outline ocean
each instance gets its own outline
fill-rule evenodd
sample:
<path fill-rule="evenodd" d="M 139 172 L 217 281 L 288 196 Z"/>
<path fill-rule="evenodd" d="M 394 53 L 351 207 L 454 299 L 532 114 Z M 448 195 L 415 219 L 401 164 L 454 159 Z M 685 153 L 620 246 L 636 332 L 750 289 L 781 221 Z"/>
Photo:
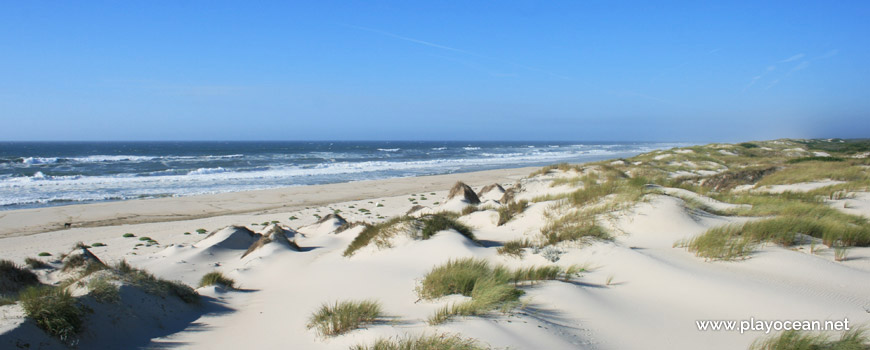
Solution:
<path fill-rule="evenodd" d="M 4 210 L 105 201 L 217 193 L 275 188 L 281 187 L 476 171 L 491 169 L 546 165 L 561 162 L 585 162 L 630 156 L 649 151 L 683 145 L 674 143 L 617 142 L 611 143 L 558 142 L 277 142 L 0 142 L 0 210 Z"/>

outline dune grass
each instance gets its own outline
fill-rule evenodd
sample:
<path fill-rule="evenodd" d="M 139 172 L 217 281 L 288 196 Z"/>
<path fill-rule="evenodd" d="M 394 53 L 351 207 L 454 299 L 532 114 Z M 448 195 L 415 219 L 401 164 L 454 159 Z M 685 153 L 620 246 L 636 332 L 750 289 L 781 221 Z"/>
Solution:
<path fill-rule="evenodd" d="M 496 226 L 501 226 L 505 224 L 511 220 L 516 216 L 520 214 L 525 211 L 528 206 L 528 201 L 524 200 L 519 201 L 515 201 L 508 203 L 504 205 L 498 209 L 499 218 Z"/>
<path fill-rule="evenodd" d="M 855 328 L 842 334 L 839 339 L 831 339 L 826 333 L 814 333 L 797 331 L 791 330 L 782 332 L 777 335 L 758 339 L 752 343 L 749 350 L 861 350 L 870 349 L 870 337 L 864 328 Z"/>
<path fill-rule="evenodd" d="M 232 279 L 225 276 L 219 271 L 214 271 L 206 274 L 201 278 L 199 283 L 199 287 L 212 286 L 221 286 L 225 288 L 231 289 L 235 289 L 235 281 Z"/>
<path fill-rule="evenodd" d="M 314 329 L 322 336 L 333 336 L 342 334 L 359 328 L 364 325 L 373 323 L 379 318 L 383 316 L 381 304 L 371 300 L 364 300 L 362 301 L 337 301 L 333 304 L 325 303 L 310 317 L 307 326 L 308 329 Z"/>
<path fill-rule="evenodd" d="M 541 235 L 543 239 L 543 245 L 553 245 L 565 241 L 575 241 L 587 237 L 602 239 L 608 240 L 612 238 L 607 231 L 595 222 L 595 216 L 601 212 L 601 210 L 591 209 L 585 210 L 573 210 L 567 214 L 555 217 L 549 215 L 547 224 L 541 230 Z"/>
<path fill-rule="evenodd" d="M 409 336 L 396 338 L 378 339 L 371 345 L 356 345 L 349 348 L 352 350 L 487 350 L 491 348 L 482 344 L 476 340 L 468 338 L 462 338 L 457 335 L 439 334 L 431 335 Z"/>
<path fill-rule="evenodd" d="M 806 193 L 786 193 L 779 194 L 755 194 L 721 195 L 715 197 L 723 201 L 738 204 L 750 204 L 750 208 L 734 210 L 735 215 L 771 218 L 748 222 L 744 224 L 713 228 L 694 238 L 677 244 L 684 246 L 697 255 L 708 259 L 727 260 L 742 258 L 752 252 L 757 245 L 768 242 L 788 246 L 796 244 L 799 240 L 801 234 L 821 239 L 823 243 L 829 247 L 840 246 L 846 247 L 857 246 L 870 246 L 870 224 L 866 218 L 844 213 L 827 205 L 816 192 Z"/>
<path fill-rule="evenodd" d="M 114 269 L 119 273 L 121 280 L 141 288 L 146 292 L 153 295 L 166 296 L 173 296 L 177 297 L 186 303 L 194 304 L 199 302 L 199 294 L 192 288 L 180 282 L 174 281 L 170 281 L 158 278 L 146 271 L 134 268 L 125 261 L 123 260 L 115 265 Z"/>
<path fill-rule="evenodd" d="M 9 260 L 0 260 L 0 296 L 7 295 L 13 295 L 26 288 L 40 284 L 38 277 L 32 272 L 20 266 Z"/>
<path fill-rule="evenodd" d="M 39 327 L 51 335 L 57 337 L 64 342 L 70 344 L 75 342 L 76 334 L 82 329 L 83 311 L 76 301 L 69 292 L 61 288 L 44 286 L 45 287 L 31 287 L 23 291 L 19 297 L 27 317 L 33 319 Z"/>
<path fill-rule="evenodd" d="M 356 251 L 370 244 L 377 238 L 382 238 L 385 236 L 391 236 L 395 234 L 396 226 L 413 220 L 413 218 L 409 216 L 401 216 L 392 218 L 384 222 L 373 224 L 366 224 L 365 228 L 359 233 L 344 251 L 343 256 L 348 257 L 352 256 Z"/>
<path fill-rule="evenodd" d="M 91 279 L 88 283 L 89 295 L 99 302 L 104 303 L 117 303 L 121 300 L 119 291 L 119 287 L 112 283 L 110 279 L 105 277 Z"/>
<path fill-rule="evenodd" d="M 419 218 L 408 216 L 395 217 L 384 222 L 375 224 L 366 224 L 366 227 L 354 239 L 344 251 L 343 256 L 348 257 L 352 256 L 356 251 L 370 244 L 374 244 L 381 248 L 389 246 L 389 239 L 404 230 L 409 230 L 418 231 L 423 240 L 429 239 L 442 230 L 453 229 L 472 240 L 476 240 L 470 228 L 455 219 L 459 216 L 454 213 L 437 213 L 423 216 Z"/>
<path fill-rule="evenodd" d="M 485 260 L 473 258 L 465 258 L 456 260 L 450 260 L 443 265 L 437 266 L 425 275 L 421 283 L 417 288 L 418 295 L 423 299 L 433 299 L 449 295 L 456 294 L 471 297 L 471 300 L 455 304 L 445 306 L 435 312 L 429 319 L 430 324 L 440 324 L 455 316 L 472 316 L 484 314 L 496 309 L 500 309 L 505 312 L 519 305 L 519 298 L 523 293 L 517 286 L 523 283 L 557 279 L 565 273 L 560 267 L 554 266 L 532 267 L 511 270 L 499 265 L 492 265 Z"/>
<path fill-rule="evenodd" d="M 419 219 L 422 224 L 421 231 L 423 239 L 428 239 L 435 235 L 438 232 L 449 229 L 455 230 L 461 234 L 472 240 L 476 240 L 471 229 L 463 224 L 457 221 L 455 217 L 445 213 L 439 213 L 424 216 Z"/>
<path fill-rule="evenodd" d="M 524 251 L 523 249 L 530 247 L 533 245 L 528 239 L 518 239 L 505 242 L 502 246 L 497 248 L 497 253 L 499 254 L 517 258 L 522 258 Z"/>
<path fill-rule="evenodd" d="M 825 161 L 820 161 L 816 159 L 792 164 L 762 178 L 757 185 L 769 185 L 790 184 L 817 181 L 827 179 L 843 181 L 855 181 L 866 180 L 868 177 L 867 173 L 855 165 L 856 161 L 839 161 L 835 162 Z"/>

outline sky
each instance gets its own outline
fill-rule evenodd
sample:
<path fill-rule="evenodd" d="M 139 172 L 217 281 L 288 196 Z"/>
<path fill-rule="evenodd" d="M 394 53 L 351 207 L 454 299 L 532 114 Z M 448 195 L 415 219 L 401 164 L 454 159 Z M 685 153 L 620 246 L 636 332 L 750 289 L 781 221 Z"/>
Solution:
<path fill-rule="evenodd" d="M 870 1 L 725 1 L 721 2 L 579 1 L 361 1 L 6 1 L 0 2 L 0 141 L 64 140 L 470 140 L 656 141 L 727 142 L 780 138 L 870 138 Z"/>

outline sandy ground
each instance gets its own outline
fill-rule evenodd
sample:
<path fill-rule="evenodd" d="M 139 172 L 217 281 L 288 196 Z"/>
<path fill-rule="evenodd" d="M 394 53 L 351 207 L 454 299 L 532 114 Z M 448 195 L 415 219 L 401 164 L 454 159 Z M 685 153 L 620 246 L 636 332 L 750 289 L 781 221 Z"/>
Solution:
<path fill-rule="evenodd" d="M 64 229 L 66 223 L 71 223 L 73 228 L 82 227 L 93 227 L 186 220 L 236 214 L 280 212 L 286 212 L 307 207 L 313 207 L 366 198 L 386 197 L 411 193 L 415 191 L 425 191 L 442 190 L 461 180 L 473 185 L 514 181 L 538 168 L 513 168 L 477 172 L 366 181 L 321 185 L 290 187 L 277 189 L 170 198 L 147 199 L 7 211 L 0 211 L 0 237 L 11 237 Z"/>
<path fill-rule="evenodd" d="M 688 208 L 682 198 L 688 197 L 716 208 L 729 205 L 668 188 L 608 217 L 602 221 L 616 236 L 615 240 L 565 244 L 558 265 L 587 264 L 591 270 L 570 281 L 550 281 L 523 287 L 525 307 L 506 314 L 460 318 L 433 327 L 425 321 L 437 308 L 464 298 L 458 295 L 432 301 L 420 300 L 414 289 L 424 275 L 435 266 L 453 258 L 476 257 L 513 267 L 551 264 L 543 256 L 527 249 L 521 259 L 497 254 L 496 249 L 505 241 L 538 235 L 556 201 L 537 202 L 504 226 L 497 226 L 498 214 L 494 208 L 475 212 L 458 219 L 473 228 L 480 245 L 452 230 L 441 231 L 427 241 L 398 236 L 388 248 L 365 247 L 349 258 L 341 254 L 363 227 L 336 232 L 341 223 L 331 219 L 318 223 L 318 218 L 338 210 L 346 220 L 375 222 L 406 213 L 415 204 L 433 211 L 463 208 L 467 203 L 447 199 L 448 190 L 459 178 L 479 191 L 483 185 L 498 183 L 507 188 L 522 183 L 519 199 L 571 192 L 571 185 L 549 186 L 560 173 L 524 178 L 532 169 L 508 170 L 203 196 L 108 203 L 2 212 L 0 256 L 19 262 L 45 251 L 56 257 L 69 251 L 75 242 L 107 244 L 90 250 L 106 262 L 126 261 L 162 277 L 195 286 L 203 274 L 217 270 L 238 281 L 240 291 L 208 287 L 198 289 L 207 302 L 190 313 L 147 316 L 158 320 L 157 325 L 146 323 L 129 336 L 149 348 L 224 349 L 240 348 L 345 349 L 356 344 L 368 344 L 380 337 L 396 337 L 411 334 L 457 333 L 501 349 L 744 349 L 765 331 L 698 331 L 696 320 L 848 320 L 854 325 L 870 323 L 870 248 L 852 248 L 846 261 L 834 262 L 832 249 L 764 246 L 744 261 L 708 262 L 673 244 L 720 225 L 744 221 L 750 218 L 722 217 Z M 380 300 L 390 319 L 337 337 L 323 338 L 305 327 L 309 317 L 322 303 L 351 299 Z M 35 336 L 38 330 L 24 322 L 18 306 L 0 306 L 0 348 L 14 335 Z M 271 243 L 243 257 L 252 238 L 243 230 L 224 227 L 237 224 L 265 234 L 274 220 L 300 248 Z M 108 327 L 87 329 L 79 344 L 84 348 L 108 348 L 125 344 L 120 339 L 110 340 L 100 333 L 113 331 Z M 870 218 L 870 197 L 861 194 L 831 205 Z M 483 195 L 484 206 L 496 207 L 500 192 Z M 71 218 L 75 228 L 41 233 Z M 143 235 L 159 242 L 156 246 L 137 245 Z M 61 347 L 50 339 L 39 338 L 45 349 Z M 56 282 L 58 277 L 45 275 L 45 282 Z M 196 229 L 215 233 L 207 238 Z M 132 233 L 137 237 L 124 239 L 123 233 Z"/>

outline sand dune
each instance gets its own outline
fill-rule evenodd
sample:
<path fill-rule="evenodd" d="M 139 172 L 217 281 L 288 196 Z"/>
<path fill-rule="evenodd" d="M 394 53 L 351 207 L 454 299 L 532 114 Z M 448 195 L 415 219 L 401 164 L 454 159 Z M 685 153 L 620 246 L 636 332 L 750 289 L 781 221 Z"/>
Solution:
<path fill-rule="evenodd" d="M 94 246 L 75 250 L 111 265 L 124 261 L 164 279 L 197 287 L 203 274 L 216 271 L 236 281 L 235 289 L 209 285 L 196 289 L 203 302 L 196 306 L 170 296 L 158 296 L 124 279 L 122 272 L 106 268 L 81 278 L 83 285 L 103 277 L 120 286 L 120 304 L 94 301 L 89 287 L 72 288 L 94 312 L 80 337 L 81 348 L 178 347 L 195 349 L 254 348 L 343 349 L 383 338 L 447 333 L 475 339 L 492 347 L 518 349 L 725 349 L 746 348 L 765 332 L 698 331 L 696 320 L 823 320 L 848 318 L 853 325 L 870 323 L 870 247 L 852 247 L 844 261 L 836 261 L 833 248 L 805 242 L 787 246 L 763 242 L 741 259 L 723 260 L 700 258 L 679 244 L 715 228 L 767 219 L 761 216 L 713 214 L 751 209 L 752 205 L 729 203 L 683 188 L 658 186 L 608 188 L 609 181 L 630 182 L 605 166 L 591 165 L 567 169 L 554 167 L 528 177 L 470 182 L 474 185 L 445 183 L 435 190 L 422 177 L 416 190 L 281 210 L 173 221 L 76 228 L 1 239 L 0 254 L 18 263 L 43 251 L 53 254 L 42 259 L 54 267 L 38 273 L 43 284 L 61 283 L 61 276 L 81 276 L 81 270 L 62 272 L 59 257 L 78 240 Z M 475 296 L 450 295 L 428 300 L 418 293 L 422 280 L 434 267 L 459 258 L 479 258 L 512 270 L 534 266 L 585 267 L 578 275 L 532 283 L 517 283 L 522 304 L 476 316 L 456 316 L 441 324 L 431 325 L 427 320 L 442 307 L 474 300 Z M 368 299 L 382 303 L 384 315 L 379 321 L 339 336 L 323 337 L 307 326 L 311 315 L 324 303 Z M 24 342 L 35 348 L 64 348 L 25 317 L 19 304 L 0 306 L 0 348 Z M 864 191 L 826 204 L 838 211 L 870 217 L 870 198 Z M 633 167 L 637 163 L 699 154 L 697 150 L 662 153 L 609 166 Z M 546 235 L 563 227 L 593 233 L 598 226 L 607 236 L 583 236 L 562 240 Z M 508 220 L 500 220 L 510 201 L 532 201 Z M 351 242 L 373 232 L 377 237 L 351 254 L 345 253 Z M 509 242 L 525 242 L 513 255 L 499 252 Z M 589 198 L 577 194 L 580 189 L 592 192 L 599 188 L 610 190 Z M 732 159 L 738 150 L 710 151 Z M 414 206 L 413 217 L 401 218 Z M 330 198 L 348 198 L 335 193 Z"/>

